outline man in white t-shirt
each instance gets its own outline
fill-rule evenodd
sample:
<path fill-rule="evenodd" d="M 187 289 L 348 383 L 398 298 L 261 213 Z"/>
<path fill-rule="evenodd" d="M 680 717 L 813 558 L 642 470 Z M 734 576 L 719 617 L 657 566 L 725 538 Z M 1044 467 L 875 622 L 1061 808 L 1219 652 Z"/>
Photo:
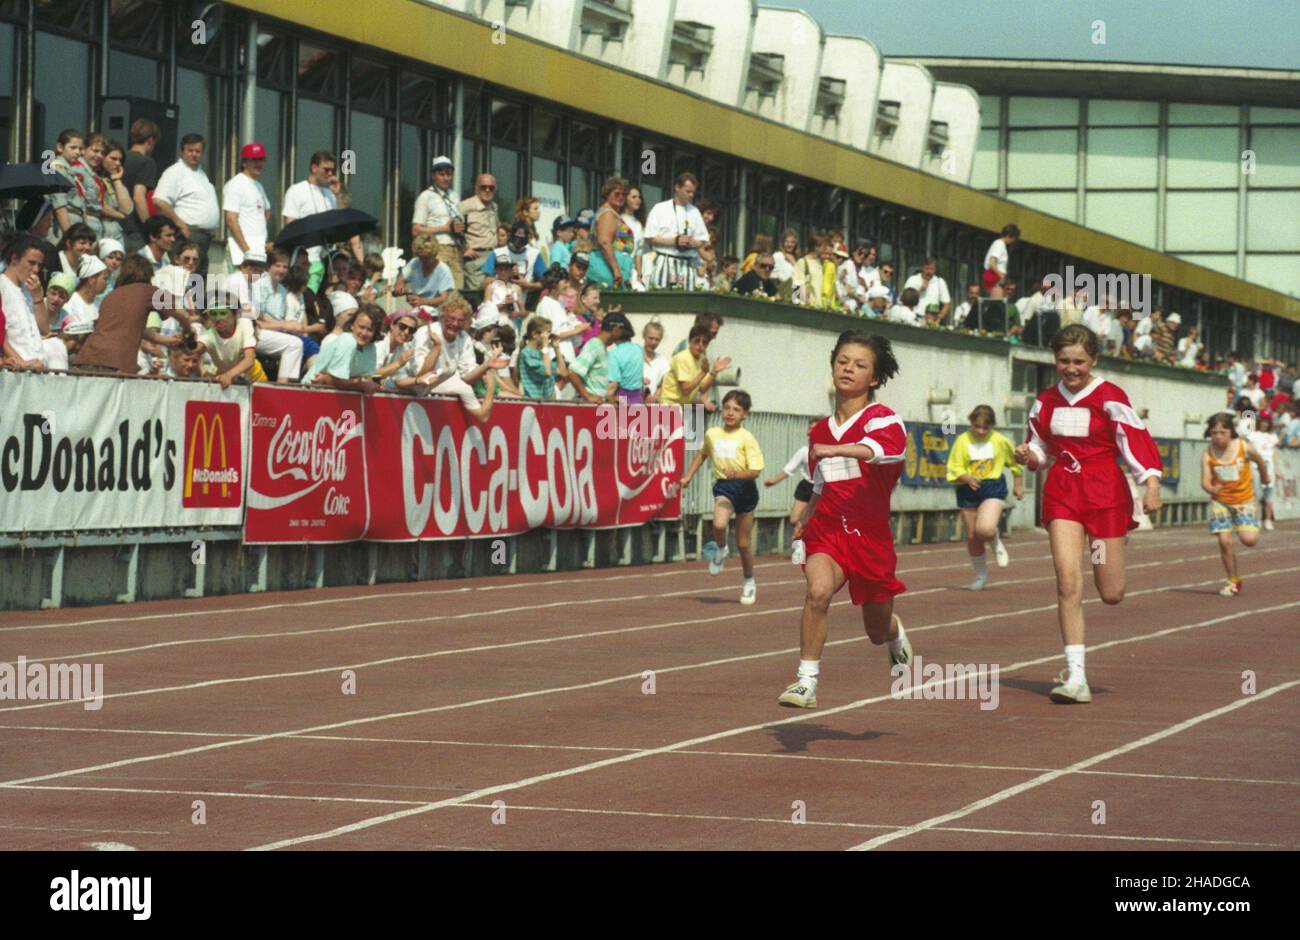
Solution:
<path fill-rule="evenodd" d="M 955 309 L 953 317 L 953 325 L 960 328 L 964 326 L 971 313 L 976 310 L 980 299 L 980 286 L 976 284 L 970 284 L 967 289 L 966 300 Z"/>
<path fill-rule="evenodd" d="M 985 254 L 983 284 L 985 291 L 991 291 L 993 287 L 998 286 L 1008 273 L 1009 267 L 1009 247 L 1019 241 L 1020 229 L 1014 224 L 1008 224 L 1003 228 L 999 237 L 993 241 Z"/>
<path fill-rule="evenodd" d="M 338 195 L 341 189 L 341 183 L 336 173 L 336 159 L 330 150 L 320 150 L 311 156 L 309 177 L 290 186 L 285 194 L 282 209 L 283 224 L 287 226 L 298 219 L 339 208 Z M 313 246 L 307 249 L 311 265 L 308 286 L 313 292 L 317 291 L 325 275 L 325 268 L 322 260 L 323 250 L 321 246 Z M 353 236 L 349 245 L 358 264 L 364 259 L 364 253 L 360 236 Z"/>
<path fill-rule="evenodd" d="M 448 156 L 436 156 L 432 164 L 432 184 L 417 197 L 414 208 L 411 231 L 413 237 L 423 234 L 433 234 L 437 240 L 439 261 L 446 265 L 451 273 L 455 289 L 463 290 L 462 252 L 460 246 L 464 241 L 466 223 L 459 209 L 459 199 L 451 190 L 454 180 L 454 165 Z"/>
<path fill-rule="evenodd" d="M 241 150 L 241 171 L 225 183 L 222 195 L 222 207 L 228 233 L 227 246 L 227 258 L 232 267 L 238 267 L 242 262 L 244 253 L 251 249 L 268 250 L 271 203 L 260 180 L 266 161 L 266 151 L 262 143 L 248 143 Z"/>
<path fill-rule="evenodd" d="M 40 283 L 39 273 L 44 261 L 44 252 L 41 241 L 33 236 L 25 235 L 17 238 L 8 253 L 6 269 L 0 273 L 0 307 L 5 315 L 6 333 L 2 356 L 4 365 L 20 369 L 42 370 L 46 368 L 42 337 L 48 330 L 45 296 Z"/>
<path fill-rule="evenodd" d="M 221 222 L 220 206 L 215 189 L 201 165 L 205 147 L 204 138 L 198 134 L 187 134 L 181 139 L 180 158 L 163 172 L 154 191 L 153 204 L 157 213 L 173 221 L 181 238 L 196 243 L 200 249 L 199 266 L 196 273 L 201 277 L 207 276 L 209 246 Z"/>
<path fill-rule="evenodd" d="M 650 210 L 645 227 L 645 241 L 648 248 L 656 253 L 656 259 L 647 286 L 653 289 L 662 289 L 677 285 L 689 290 L 695 289 L 700 265 L 699 247 L 709 243 L 709 233 L 701 213 L 693 204 L 699 185 L 697 178 L 690 172 L 680 174 L 674 180 L 674 198 L 657 204 Z"/>
<path fill-rule="evenodd" d="M 930 257 L 925 259 L 919 272 L 911 276 L 904 284 L 903 289 L 914 288 L 919 296 L 916 312 L 923 316 L 930 305 L 936 304 L 941 307 L 937 322 L 944 323 L 951 310 L 951 297 L 945 280 L 937 275 L 937 258 Z"/>

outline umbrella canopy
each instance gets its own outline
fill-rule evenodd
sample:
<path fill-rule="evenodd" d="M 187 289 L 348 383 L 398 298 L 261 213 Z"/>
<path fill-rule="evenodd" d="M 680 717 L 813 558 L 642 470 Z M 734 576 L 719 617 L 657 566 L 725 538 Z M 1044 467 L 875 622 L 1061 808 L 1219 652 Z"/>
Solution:
<path fill-rule="evenodd" d="M 345 208 L 324 211 L 296 220 L 284 228 L 274 240 L 278 247 L 288 249 L 320 246 L 346 240 L 377 228 L 379 224 L 377 219 L 357 209 Z"/>
<path fill-rule="evenodd" d="M 0 198 L 29 199 L 72 188 L 72 183 L 57 172 L 43 172 L 41 162 L 9 164 L 0 165 Z"/>

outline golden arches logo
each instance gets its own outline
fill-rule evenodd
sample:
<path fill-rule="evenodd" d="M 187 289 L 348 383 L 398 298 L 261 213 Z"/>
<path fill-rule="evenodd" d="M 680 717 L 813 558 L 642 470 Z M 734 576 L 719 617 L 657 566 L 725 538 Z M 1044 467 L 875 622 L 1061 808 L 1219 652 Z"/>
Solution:
<path fill-rule="evenodd" d="M 185 472 L 184 495 L 187 499 L 191 497 L 194 483 L 194 471 L 198 449 L 196 445 L 202 435 L 204 450 L 202 469 L 211 469 L 215 438 L 219 440 L 220 448 L 221 468 L 226 469 L 229 464 L 222 416 L 218 414 L 209 417 L 201 412 L 195 416 L 190 436 Z M 219 483 L 222 497 L 229 495 L 231 483 L 223 481 Z M 212 483 L 205 480 L 202 484 L 204 494 L 209 492 Z"/>

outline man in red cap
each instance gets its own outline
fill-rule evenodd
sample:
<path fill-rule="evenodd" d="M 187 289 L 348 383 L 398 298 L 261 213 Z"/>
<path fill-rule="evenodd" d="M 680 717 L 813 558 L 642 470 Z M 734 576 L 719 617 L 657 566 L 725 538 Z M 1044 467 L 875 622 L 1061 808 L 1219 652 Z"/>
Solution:
<path fill-rule="evenodd" d="M 266 163 L 266 151 L 262 143 L 245 144 L 241 150 L 241 171 L 229 180 L 223 188 L 222 208 L 228 233 L 227 256 L 231 266 L 237 269 L 242 262 L 244 254 L 250 251 L 262 252 L 270 250 L 268 236 L 271 213 L 271 204 L 264 188 L 259 179 Z"/>

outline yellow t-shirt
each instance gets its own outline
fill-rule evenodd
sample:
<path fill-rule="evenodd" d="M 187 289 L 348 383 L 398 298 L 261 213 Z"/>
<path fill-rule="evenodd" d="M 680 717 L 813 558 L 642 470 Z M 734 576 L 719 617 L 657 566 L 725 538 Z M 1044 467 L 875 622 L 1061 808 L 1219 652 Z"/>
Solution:
<path fill-rule="evenodd" d="M 714 426 L 706 432 L 703 449 L 706 456 L 711 458 L 715 480 L 726 479 L 726 470 L 751 471 L 764 469 L 763 455 L 756 439 L 749 431 L 742 427 L 738 428 L 733 432 L 728 432 L 724 427 Z"/>
<path fill-rule="evenodd" d="M 687 347 L 671 357 L 669 369 L 663 380 L 660 402 L 664 404 L 687 404 L 696 402 L 700 396 L 699 384 L 688 396 L 682 396 L 681 385 L 694 381 L 703 371 L 699 362 Z"/>
<path fill-rule="evenodd" d="M 1014 460 L 1014 447 L 1008 438 L 992 430 L 986 440 L 977 442 L 968 430 L 956 438 L 949 455 L 946 474 L 948 483 L 956 483 L 960 476 L 968 474 L 982 480 L 999 480 L 1007 468 L 1016 475 L 1023 473 L 1023 467 Z"/>

